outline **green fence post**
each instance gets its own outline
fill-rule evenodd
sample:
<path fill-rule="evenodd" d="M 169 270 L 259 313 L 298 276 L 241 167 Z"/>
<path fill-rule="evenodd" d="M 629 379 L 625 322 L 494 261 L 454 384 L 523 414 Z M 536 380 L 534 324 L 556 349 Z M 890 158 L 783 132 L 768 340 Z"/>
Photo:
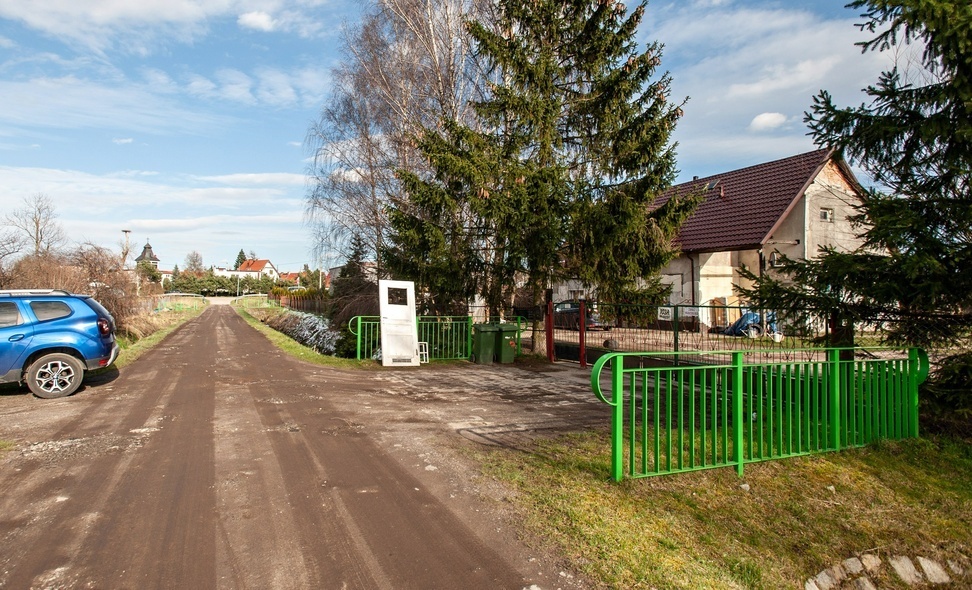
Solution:
<path fill-rule="evenodd" d="M 745 457 L 743 450 L 744 432 L 743 401 L 743 352 L 732 352 L 732 358 L 733 374 L 732 379 L 733 401 L 733 434 L 734 456 L 736 463 L 737 476 L 743 477 Z"/>
<path fill-rule="evenodd" d="M 928 375 L 929 367 L 929 361 L 926 352 L 920 348 L 911 348 L 909 351 L 909 363 L 911 367 L 909 381 L 909 407 L 910 435 L 916 438 L 919 436 L 918 417 L 919 396 L 918 389 L 919 385 L 924 382 Z"/>
<path fill-rule="evenodd" d="M 362 326 L 361 324 L 362 316 L 357 316 L 354 318 L 356 321 L 356 360 L 361 360 L 362 344 Z"/>
<path fill-rule="evenodd" d="M 674 315 L 673 320 L 673 348 L 674 352 L 679 352 L 679 326 L 680 306 L 675 305 L 673 311 Z M 678 357 L 675 357 L 676 365 L 678 364 Z"/>
<path fill-rule="evenodd" d="M 614 481 L 621 481 L 623 474 L 623 458 L 624 428 L 623 414 L 624 414 L 623 394 L 624 386 L 623 377 L 624 357 L 617 354 L 612 360 L 612 373 L 611 377 L 612 383 L 612 402 L 613 406 L 612 415 L 612 477 Z M 634 433 L 632 433 L 632 444 L 634 444 L 633 439 Z"/>
<path fill-rule="evenodd" d="M 466 360 L 472 360 L 473 348 L 473 320 L 472 316 L 467 316 L 467 331 L 466 354 Z"/>
<path fill-rule="evenodd" d="M 833 450 L 840 450 L 840 431 L 841 433 L 840 414 L 841 382 L 840 377 L 841 373 L 840 360 L 840 349 L 833 348 L 828 350 L 828 363 L 830 367 L 830 372 L 828 377 L 829 393 L 831 438 L 830 442 Z"/>

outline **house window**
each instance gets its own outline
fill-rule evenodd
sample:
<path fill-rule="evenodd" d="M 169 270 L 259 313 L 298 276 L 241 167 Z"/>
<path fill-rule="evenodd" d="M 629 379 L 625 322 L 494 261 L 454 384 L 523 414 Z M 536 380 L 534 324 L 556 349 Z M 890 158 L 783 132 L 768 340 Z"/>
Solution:
<path fill-rule="evenodd" d="M 568 300 L 578 300 L 585 297 L 585 290 L 577 290 L 570 289 L 568 292 Z"/>
<path fill-rule="evenodd" d="M 834 220 L 834 210 L 831 208 L 820 208 L 820 220 L 824 222 L 832 223 Z"/>

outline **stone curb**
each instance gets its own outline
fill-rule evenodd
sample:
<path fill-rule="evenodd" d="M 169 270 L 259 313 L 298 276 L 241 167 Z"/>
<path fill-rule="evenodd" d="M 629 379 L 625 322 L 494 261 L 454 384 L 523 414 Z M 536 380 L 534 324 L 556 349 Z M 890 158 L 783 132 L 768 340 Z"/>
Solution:
<path fill-rule="evenodd" d="M 929 585 L 948 587 L 965 587 L 968 581 L 969 559 L 964 556 L 948 559 L 945 566 L 935 560 L 918 555 L 913 561 L 909 556 L 894 555 L 887 558 L 889 571 L 908 586 Z M 880 557 L 873 553 L 865 553 L 844 560 L 840 563 L 821 571 L 815 576 L 806 580 L 804 584 L 804 590 L 837 590 L 842 589 L 865 590 L 879 590 L 873 579 L 882 574 L 884 563 Z"/>

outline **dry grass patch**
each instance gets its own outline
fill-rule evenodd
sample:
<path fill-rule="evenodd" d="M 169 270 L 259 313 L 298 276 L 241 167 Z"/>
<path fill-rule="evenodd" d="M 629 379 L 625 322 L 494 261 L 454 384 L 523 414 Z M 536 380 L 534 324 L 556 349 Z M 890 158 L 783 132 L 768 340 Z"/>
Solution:
<path fill-rule="evenodd" d="M 286 353 L 303 360 L 320 365 L 346 369 L 375 368 L 380 366 L 373 361 L 359 361 L 320 354 L 315 350 L 300 343 L 286 335 L 266 325 L 268 320 L 287 310 L 278 307 L 266 308 L 233 308 L 252 326 L 266 336 L 268 340 Z"/>
<path fill-rule="evenodd" d="M 957 555 L 972 556 L 972 453 L 966 444 L 923 439 L 882 443 L 865 449 L 748 465 L 745 479 L 739 479 L 731 468 L 613 483 L 609 479 L 610 454 L 606 430 L 568 436 L 544 442 L 532 453 L 501 450 L 481 453 L 488 472 L 516 486 L 515 500 L 532 532 L 555 541 L 578 569 L 607 588 L 796 588 L 819 571 L 862 552 L 917 555 L 944 560 Z M 888 580 L 886 587 L 894 588 L 895 580 Z"/>

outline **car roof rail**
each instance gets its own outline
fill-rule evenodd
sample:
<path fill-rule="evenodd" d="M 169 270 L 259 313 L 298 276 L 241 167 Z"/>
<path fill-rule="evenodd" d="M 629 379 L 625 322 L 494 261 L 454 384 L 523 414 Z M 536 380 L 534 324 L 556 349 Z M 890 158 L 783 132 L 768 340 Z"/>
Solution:
<path fill-rule="evenodd" d="M 0 296 L 6 296 L 8 297 L 22 295 L 60 295 L 69 296 L 73 294 L 63 289 L 9 289 L 7 290 L 0 290 Z"/>

